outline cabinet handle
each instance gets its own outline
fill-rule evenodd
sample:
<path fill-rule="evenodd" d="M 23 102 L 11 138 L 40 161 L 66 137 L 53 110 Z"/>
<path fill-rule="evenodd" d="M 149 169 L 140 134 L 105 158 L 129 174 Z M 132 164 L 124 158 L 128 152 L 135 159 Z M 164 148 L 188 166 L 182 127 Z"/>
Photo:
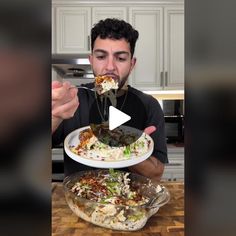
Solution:
<path fill-rule="evenodd" d="M 168 86 L 168 72 L 165 72 L 165 86 Z"/>
<path fill-rule="evenodd" d="M 88 43 L 88 50 L 90 50 L 90 36 L 88 34 L 88 39 L 87 37 Z"/>
<path fill-rule="evenodd" d="M 160 80 L 161 78 L 160 82 L 160 86 L 163 87 L 164 84 L 163 81 L 164 83 L 163 78 L 164 80 L 163 76 L 163 72 L 160 72 Z"/>

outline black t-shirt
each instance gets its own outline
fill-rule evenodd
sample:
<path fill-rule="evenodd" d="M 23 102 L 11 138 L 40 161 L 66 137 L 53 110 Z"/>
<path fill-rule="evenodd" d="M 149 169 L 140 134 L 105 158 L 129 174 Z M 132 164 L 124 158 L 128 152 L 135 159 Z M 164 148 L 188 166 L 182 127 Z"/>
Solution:
<path fill-rule="evenodd" d="M 166 141 L 164 122 L 164 116 L 161 108 L 157 100 L 151 96 L 143 93 L 140 91 L 128 85 L 128 93 L 121 96 L 117 98 L 117 104 L 116 108 L 129 115 L 132 118 L 124 124 L 138 129 L 143 130 L 147 127 L 153 125 L 158 129 L 150 135 L 154 141 L 154 150 L 152 156 L 154 156 L 158 159 L 163 163 L 168 163 Z M 99 113 L 97 106 L 97 101 L 95 97 L 94 92 L 87 90 L 83 89 L 79 89 L 78 93 L 79 99 L 79 107 L 72 118 L 63 121 L 58 128 L 54 133 L 52 139 L 52 146 L 57 145 L 63 142 L 66 136 L 71 132 L 81 127 L 88 126 L 91 122 L 100 123 L 103 119 L 107 117 L 101 116 L 104 112 Z M 81 164 L 73 160 L 64 152 L 64 171 L 66 176 L 72 173 L 83 170 L 90 170 L 94 168 Z M 103 109 L 101 101 L 98 106 Z M 91 84 L 87 85 L 91 87 Z M 127 168 L 122 170 L 128 170 Z"/>

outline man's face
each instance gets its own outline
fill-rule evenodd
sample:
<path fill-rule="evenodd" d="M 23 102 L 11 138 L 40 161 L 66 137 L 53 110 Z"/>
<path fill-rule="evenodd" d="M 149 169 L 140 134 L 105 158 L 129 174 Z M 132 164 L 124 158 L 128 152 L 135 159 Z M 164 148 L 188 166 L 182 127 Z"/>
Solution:
<path fill-rule="evenodd" d="M 130 46 L 128 42 L 124 39 L 117 40 L 111 39 L 102 39 L 99 37 L 95 40 L 92 54 L 89 59 L 95 76 L 102 75 L 106 75 L 111 77 L 115 80 L 119 80 L 119 88 L 122 88 L 126 81 L 135 64 L 136 60 L 135 58 L 131 58 Z"/>

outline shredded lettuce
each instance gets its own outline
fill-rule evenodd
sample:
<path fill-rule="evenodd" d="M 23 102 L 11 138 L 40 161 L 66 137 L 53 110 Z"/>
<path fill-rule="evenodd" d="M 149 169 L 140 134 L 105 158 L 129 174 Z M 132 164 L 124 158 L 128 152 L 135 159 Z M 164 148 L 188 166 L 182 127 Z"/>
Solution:
<path fill-rule="evenodd" d="M 130 145 L 126 146 L 126 147 L 123 152 L 124 156 L 129 157 L 130 157 L 131 153 Z"/>
<path fill-rule="evenodd" d="M 109 171 L 109 172 L 111 179 L 117 179 L 120 174 L 120 171 L 116 170 L 116 172 L 114 169 L 110 168 Z"/>

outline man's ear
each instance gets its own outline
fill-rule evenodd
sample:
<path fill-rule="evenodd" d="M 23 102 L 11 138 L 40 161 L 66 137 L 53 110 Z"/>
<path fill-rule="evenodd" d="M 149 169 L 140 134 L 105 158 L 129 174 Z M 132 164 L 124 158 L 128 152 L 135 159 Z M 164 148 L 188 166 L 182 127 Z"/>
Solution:
<path fill-rule="evenodd" d="M 88 59 L 89 59 L 90 64 L 92 65 L 93 63 L 93 56 L 94 55 L 90 54 Z"/>
<path fill-rule="evenodd" d="M 133 57 L 131 60 L 131 71 L 133 69 L 135 65 L 137 60 L 136 57 Z"/>

